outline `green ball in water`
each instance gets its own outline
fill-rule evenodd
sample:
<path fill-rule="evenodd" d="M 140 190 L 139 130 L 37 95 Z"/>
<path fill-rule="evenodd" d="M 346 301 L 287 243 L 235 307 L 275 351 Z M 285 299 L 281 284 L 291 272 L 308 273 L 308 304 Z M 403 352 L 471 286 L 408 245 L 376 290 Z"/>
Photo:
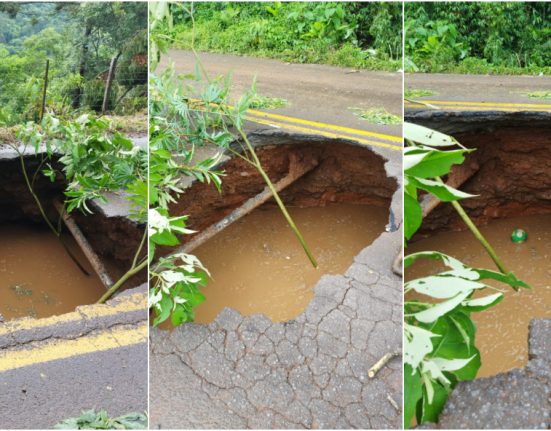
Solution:
<path fill-rule="evenodd" d="M 527 238 L 527 234 L 526 233 L 523 229 L 518 229 L 518 228 L 514 230 L 511 236 L 512 241 L 515 243 L 521 243 L 525 242 Z"/>

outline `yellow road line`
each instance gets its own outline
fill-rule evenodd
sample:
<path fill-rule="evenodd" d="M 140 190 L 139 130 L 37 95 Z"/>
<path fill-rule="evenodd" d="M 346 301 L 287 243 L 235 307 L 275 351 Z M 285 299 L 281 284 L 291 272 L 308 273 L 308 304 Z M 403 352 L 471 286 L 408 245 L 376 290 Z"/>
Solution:
<path fill-rule="evenodd" d="M 63 340 L 52 342 L 47 342 L 36 347 L 27 349 L 2 351 L 0 353 L 0 373 L 24 367 L 57 360 L 65 359 L 90 353 L 100 352 L 141 343 L 147 342 L 148 324 L 144 322 L 138 326 L 131 328 L 114 329 L 90 336 L 83 337 L 72 340 Z"/>
<path fill-rule="evenodd" d="M 519 112 L 523 111 L 536 112 L 551 112 L 551 108 L 549 109 L 540 109 L 542 108 L 534 109 L 522 109 L 491 107 L 464 106 L 444 105 L 439 105 L 444 109 L 456 110 L 465 111 L 488 111 L 511 112 Z M 405 104 L 406 110 L 411 108 L 419 104 Z M 425 109 L 432 109 L 428 105 Z"/>
<path fill-rule="evenodd" d="M 351 128 L 314 121 L 291 117 L 279 114 L 269 113 L 252 109 L 250 109 L 246 112 L 255 116 L 259 116 L 294 123 L 317 127 L 319 128 L 358 135 L 376 137 L 385 140 L 401 143 L 402 142 L 402 138 L 390 135 Z"/>
<path fill-rule="evenodd" d="M 436 101 L 432 100 L 418 99 L 419 104 L 414 101 L 405 101 L 405 105 L 413 105 L 426 103 L 434 105 L 447 106 L 459 106 L 482 107 L 494 107 L 515 108 L 510 110 L 528 109 L 537 110 L 551 110 L 551 104 L 523 103 L 513 103 L 491 102 L 482 102 L 460 101 Z"/>
<path fill-rule="evenodd" d="M 136 293 L 134 294 L 121 297 L 120 302 L 113 304 L 103 304 L 83 306 L 79 309 L 80 312 L 72 312 L 61 315 L 38 319 L 29 319 L 17 320 L 0 325 L 0 335 L 6 335 L 21 330 L 30 330 L 52 326 L 62 323 L 75 322 L 83 319 L 83 314 L 88 318 L 102 317 L 114 315 L 126 312 L 138 311 L 147 309 L 147 293 Z"/>
<path fill-rule="evenodd" d="M 254 119 L 255 122 L 271 126 L 276 126 L 281 128 L 294 130 L 305 133 L 311 134 L 315 134 L 332 138 L 338 138 L 352 140 L 363 144 L 381 147 L 391 149 L 397 151 L 402 151 L 402 147 L 396 145 L 383 143 L 364 139 L 353 136 L 329 132 L 321 131 L 317 129 L 313 129 L 309 128 L 292 125 L 285 123 L 279 123 L 274 121 L 270 121 L 258 119 Z"/>
<path fill-rule="evenodd" d="M 531 106 L 543 108 L 551 108 L 551 104 L 545 104 L 523 103 L 514 103 L 492 102 L 482 102 L 460 101 L 442 101 L 424 100 L 424 99 L 420 101 L 432 104 L 459 105 L 478 105 L 482 106 L 486 105 L 497 106 L 505 106 L 512 107 L 527 106 L 531 107 Z"/>
<path fill-rule="evenodd" d="M 278 114 L 270 113 L 253 109 L 249 109 L 246 114 L 253 115 L 246 118 L 250 121 L 262 124 L 268 124 L 255 117 L 258 116 L 275 120 L 272 121 L 280 120 L 293 123 L 306 125 L 338 132 L 343 132 L 356 135 L 369 136 L 402 144 L 402 138 L 400 137 L 374 132 L 370 132 L 352 128 L 313 121 Z M 191 98 L 190 101 L 195 102 L 201 102 L 201 100 L 196 98 Z M 231 109 L 235 109 L 234 105 L 226 105 Z M 216 103 L 209 103 L 209 105 L 216 106 Z M 298 128 L 298 125 L 293 127 Z"/>

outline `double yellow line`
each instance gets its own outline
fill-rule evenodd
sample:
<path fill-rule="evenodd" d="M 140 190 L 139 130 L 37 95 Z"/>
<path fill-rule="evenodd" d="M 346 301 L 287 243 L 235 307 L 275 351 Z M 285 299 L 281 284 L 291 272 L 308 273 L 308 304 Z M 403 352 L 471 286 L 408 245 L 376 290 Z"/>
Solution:
<path fill-rule="evenodd" d="M 543 112 L 551 112 L 551 104 L 525 103 L 513 103 L 491 102 L 452 101 L 430 100 L 423 99 L 418 101 L 405 101 L 405 105 L 406 109 L 413 109 L 426 108 L 428 107 L 424 104 L 433 105 L 440 108 L 449 109 L 471 111 L 493 111 L 516 112 L 522 111 Z"/>
<path fill-rule="evenodd" d="M 113 328 L 73 339 L 59 339 L 36 344 L 31 347 L 25 347 L 20 349 L 6 350 L 0 351 L 0 373 L 22 368 L 28 366 L 37 365 L 48 362 L 94 353 L 140 344 L 146 343 L 148 339 L 148 326 L 146 321 L 139 324 L 131 326 L 122 326 Z"/>
<path fill-rule="evenodd" d="M 362 144 L 390 149 L 396 151 L 402 151 L 402 138 L 395 136 L 379 133 L 319 122 L 313 121 L 250 109 L 245 118 L 249 121 L 256 123 L 289 130 L 297 131 L 302 133 L 319 135 L 331 138 L 337 138 L 353 140 Z"/>
<path fill-rule="evenodd" d="M 122 296 L 120 301 L 110 304 L 97 304 L 78 307 L 77 311 L 58 316 L 41 319 L 26 319 L 16 320 L 0 325 L 0 336 L 9 336 L 21 332 L 22 337 L 31 339 L 35 330 L 39 335 L 36 341 L 31 341 L 25 344 L 0 349 L 0 374 L 12 370 L 58 360 L 140 344 L 146 343 L 148 337 L 147 310 L 147 293 L 135 293 L 127 296 Z M 81 323 L 96 321 L 98 330 L 87 335 L 78 335 L 78 329 L 72 338 L 55 338 L 56 329 L 68 324 L 79 329 Z M 114 316 L 143 311 L 144 319 L 139 323 L 128 325 L 122 323 L 109 329 L 104 329 L 105 322 L 110 321 Z M 42 341 L 46 334 L 51 334 Z"/>

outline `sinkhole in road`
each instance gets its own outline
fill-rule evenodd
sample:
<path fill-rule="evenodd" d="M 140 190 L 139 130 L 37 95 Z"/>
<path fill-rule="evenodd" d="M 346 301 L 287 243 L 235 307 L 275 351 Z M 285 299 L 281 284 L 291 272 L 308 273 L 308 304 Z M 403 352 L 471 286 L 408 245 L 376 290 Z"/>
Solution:
<path fill-rule="evenodd" d="M 524 366 L 528 360 L 528 326 L 533 318 L 551 318 L 551 268 L 549 264 L 551 257 L 551 158 L 548 151 L 551 146 L 551 119 L 539 121 L 533 119 L 527 124 L 523 115 L 515 121 L 479 116 L 454 114 L 443 131 L 456 137 L 461 144 L 478 150 L 468 155 L 463 165 L 455 166 L 447 180 L 461 182 L 459 189 L 478 196 L 461 201 L 463 207 L 496 251 L 509 271 L 532 286 L 531 290 L 513 291 L 509 286 L 488 283 L 505 291 L 505 299 L 495 307 L 473 315 L 477 328 L 476 342 L 481 354 L 482 365 L 477 377 L 484 377 Z M 489 256 L 456 214 L 451 205 L 441 204 L 424 219 L 422 229 L 407 248 L 406 253 L 424 250 L 437 250 L 448 254 L 471 266 L 497 270 Z M 407 269 L 405 276 L 408 280 L 438 272 L 443 269 L 430 262 L 420 262 Z M 519 244 L 511 242 L 511 234 L 517 227 L 527 231 L 527 241 Z M 431 127 L 431 121 L 421 121 L 424 126 Z"/>
<path fill-rule="evenodd" d="M 193 250 L 212 275 L 207 286 L 202 289 L 207 300 L 196 309 L 196 321 L 202 323 L 212 322 L 224 307 L 236 309 L 244 315 L 261 313 L 276 321 L 286 321 L 294 318 L 304 311 L 313 296 L 313 288 L 323 274 L 343 274 L 352 263 L 355 255 L 374 241 L 384 230 L 389 221 L 390 198 L 396 189 L 396 181 L 386 175 L 383 159 L 365 147 L 343 141 L 296 139 L 293 143 L 268 141 L 258 145 L 256 150 L 264 168 L 275 184 L 294 170 L 307 171 L 279 194 L 319 263 L 318 269 L 313 267 L 273 199 L 268 201 L 233 223 Z M 221 164 L 226 174 L 221 195 L 211 186 L 196 182 L 191 185 L 172 209 L 173 213 L 189 215 L 189 227 L 200 232 L 219 221 L 264 190 L 265 184 L 256 170 L 236 156 Z"/>
<path fill-rule="evenodd" d="M 63 235 L 62 239 L 87 272 L 88 276 L 75 264 L 56 236 L 40 225 L 20 223 L 0 224 L 0 295 L 3 299 L 0 303 L 0 312 L 6 320 L 21 317 L 41 318 L 73 311 L 79 305 L 93 303 L 99 299 L 105 290 L 101 282 L 70 235 Z"/>
<path fill-rule="evenodd" d="M 24 317 L 41 318 L 68 313 L 80 305 L 95 304 L 105 291 L 105 287 L 73 237 L 61 222 L 62 234 L 60 239 L 47 227 L 33 198 L 26 186 L 18 157 L 4 151 L 0 156 L 0 314 L 5 321 Z M 132 257 L 126 245 L 133 245 L 141 239 L 139 232 L 128 223 L 118 220 L 108 220 L 99 211 L 88 217 L 76 212 L 72 215 L 85 237 L 106 267 L 112 279 L 117 279 L 130 264 Z M 58 226 L 59 215 L 52 202 L 63 198 L 64 181 L 59 179 L 52 183 L 40 173 L 36 178 L 34 188 L 42 203 L 49 219 Z M 28 172 L 33 173 L 40 165 L 40 156 L 29 156 L 24 159 Z M 81 265 L 83 270 L 75 263 L 74 259 Z"/>

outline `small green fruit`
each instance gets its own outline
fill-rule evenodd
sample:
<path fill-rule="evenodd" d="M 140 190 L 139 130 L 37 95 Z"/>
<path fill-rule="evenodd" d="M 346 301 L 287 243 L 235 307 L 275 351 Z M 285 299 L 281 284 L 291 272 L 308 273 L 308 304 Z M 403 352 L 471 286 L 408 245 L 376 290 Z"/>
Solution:
<path fill-rule="evenodd" d="M 513 232 L 511 236 L 511 238 L 514 243 L 522 243 L 526 241 L 527 240 L 527 236 L 526 232 L 522 229 L 516 228 Z"/>

